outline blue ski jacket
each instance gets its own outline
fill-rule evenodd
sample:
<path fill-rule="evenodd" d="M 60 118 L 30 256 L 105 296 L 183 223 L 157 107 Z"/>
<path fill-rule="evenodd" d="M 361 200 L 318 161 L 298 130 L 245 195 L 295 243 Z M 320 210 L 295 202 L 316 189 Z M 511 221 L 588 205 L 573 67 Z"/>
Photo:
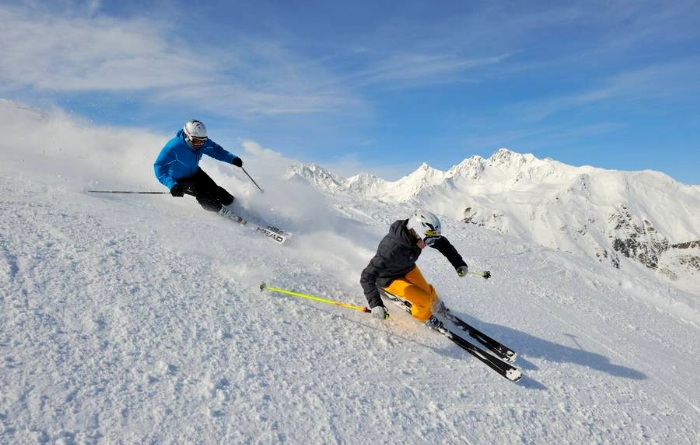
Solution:
<path fill-rule="evenodd" d="M 204 154 L 226 163 L 231 163 L 237 156 L 229 152 L 210 139 L 207 140 L 204 146 L 198 149 L 193 149 L 185 140 L 183 130 L 179 130 L 176 136 L 166 143 L 162 149 L 154 164 L 155 177 L 165 186 L 170 189 L 177 184 L 178 180 L 192 175 L 197 171 L 199 162 Z"/>

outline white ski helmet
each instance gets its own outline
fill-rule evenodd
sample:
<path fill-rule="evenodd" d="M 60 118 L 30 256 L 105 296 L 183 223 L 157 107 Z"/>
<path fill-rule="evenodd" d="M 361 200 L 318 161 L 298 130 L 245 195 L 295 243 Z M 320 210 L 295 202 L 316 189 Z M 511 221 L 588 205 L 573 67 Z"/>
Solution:
<path fill-rule="evenodd" d="M 198 148 L 203 146 L 206 142 L 207 136 L 207 130 L 205 125 L 200 121 L 195 119 L 191 119 L 187 121 L 183 127 L 183 131 L 185 136 L 185 140 L 189 143 L 188 144 L 194 148 Z"/>
<path fill-rule="evenodd" d="M 439 218 L 431 212 L 424 210 L 416 210 L 408 220 L 407 224 L 407 228 L 413 230 L 420 237 L 424 239 L 427 237 L 441 237 L 441 224 Z"/>

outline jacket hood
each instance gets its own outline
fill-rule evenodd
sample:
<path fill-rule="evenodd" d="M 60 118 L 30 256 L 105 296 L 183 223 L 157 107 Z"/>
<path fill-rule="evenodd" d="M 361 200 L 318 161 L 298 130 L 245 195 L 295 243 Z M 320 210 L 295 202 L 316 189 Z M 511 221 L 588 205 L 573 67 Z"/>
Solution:
<path fill-rule="evenodd" d="M 389 234 L 397 243 L 409 246 L 415 245 L 415 241 L 408 231 L 406 227 L 408 220 L 399 220 L 394 222 L 390 227 Z"/>
<path fill-rule="evenodd" d="M 203 146 L 198 149 L 191 146 L 189 142 L 185 139 L 184 131 L 185 130 L 181 129 L 177 132 L 176 137 L 178 138 L 191 150 L 195 152 L 204 148 L 204 146 Z"/>

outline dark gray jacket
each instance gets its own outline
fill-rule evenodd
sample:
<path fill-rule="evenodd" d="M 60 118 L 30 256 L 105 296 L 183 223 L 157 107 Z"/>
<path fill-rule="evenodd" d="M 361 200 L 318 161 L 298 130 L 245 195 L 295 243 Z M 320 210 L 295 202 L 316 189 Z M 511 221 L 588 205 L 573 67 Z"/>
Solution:
<path fill-rule="evenodd" d="M 362 286 L 370 308 L 384 305 L 379 294 L 378 287 L 386 287 L 395 279 L 403 277 L 413 269 L 417 260 L 421 253 L 421 248 L 417 246 L 415 238 L 408 231 L 406 225 L 408 220 L 398 220 L 391 225 L 388 233 L 380 242 L 376 253 L 362 273 L 360 282 Z M 455 269 L 467 265 L 452 244 L 443 236 L 432 247 L 438 249 L 449 261 Z"/>

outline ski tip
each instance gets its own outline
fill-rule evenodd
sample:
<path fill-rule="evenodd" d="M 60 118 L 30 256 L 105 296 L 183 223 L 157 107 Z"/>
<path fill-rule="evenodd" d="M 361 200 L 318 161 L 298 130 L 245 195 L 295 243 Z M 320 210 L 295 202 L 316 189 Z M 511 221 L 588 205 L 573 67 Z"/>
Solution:
<path fill-rule="evenodd" d="M 511 369 L 507 371 L 506 372 L 505 377 L 509 380 L 516 382 L 520 380 L 522 378 L 523 374 L 521 370 L 517 369 Z"/>
<path fill-rule="evenodd" d="M 267 287 L 266 283 L 262 282 L 260 285 L 260 290 L 262 291 Z"/>

